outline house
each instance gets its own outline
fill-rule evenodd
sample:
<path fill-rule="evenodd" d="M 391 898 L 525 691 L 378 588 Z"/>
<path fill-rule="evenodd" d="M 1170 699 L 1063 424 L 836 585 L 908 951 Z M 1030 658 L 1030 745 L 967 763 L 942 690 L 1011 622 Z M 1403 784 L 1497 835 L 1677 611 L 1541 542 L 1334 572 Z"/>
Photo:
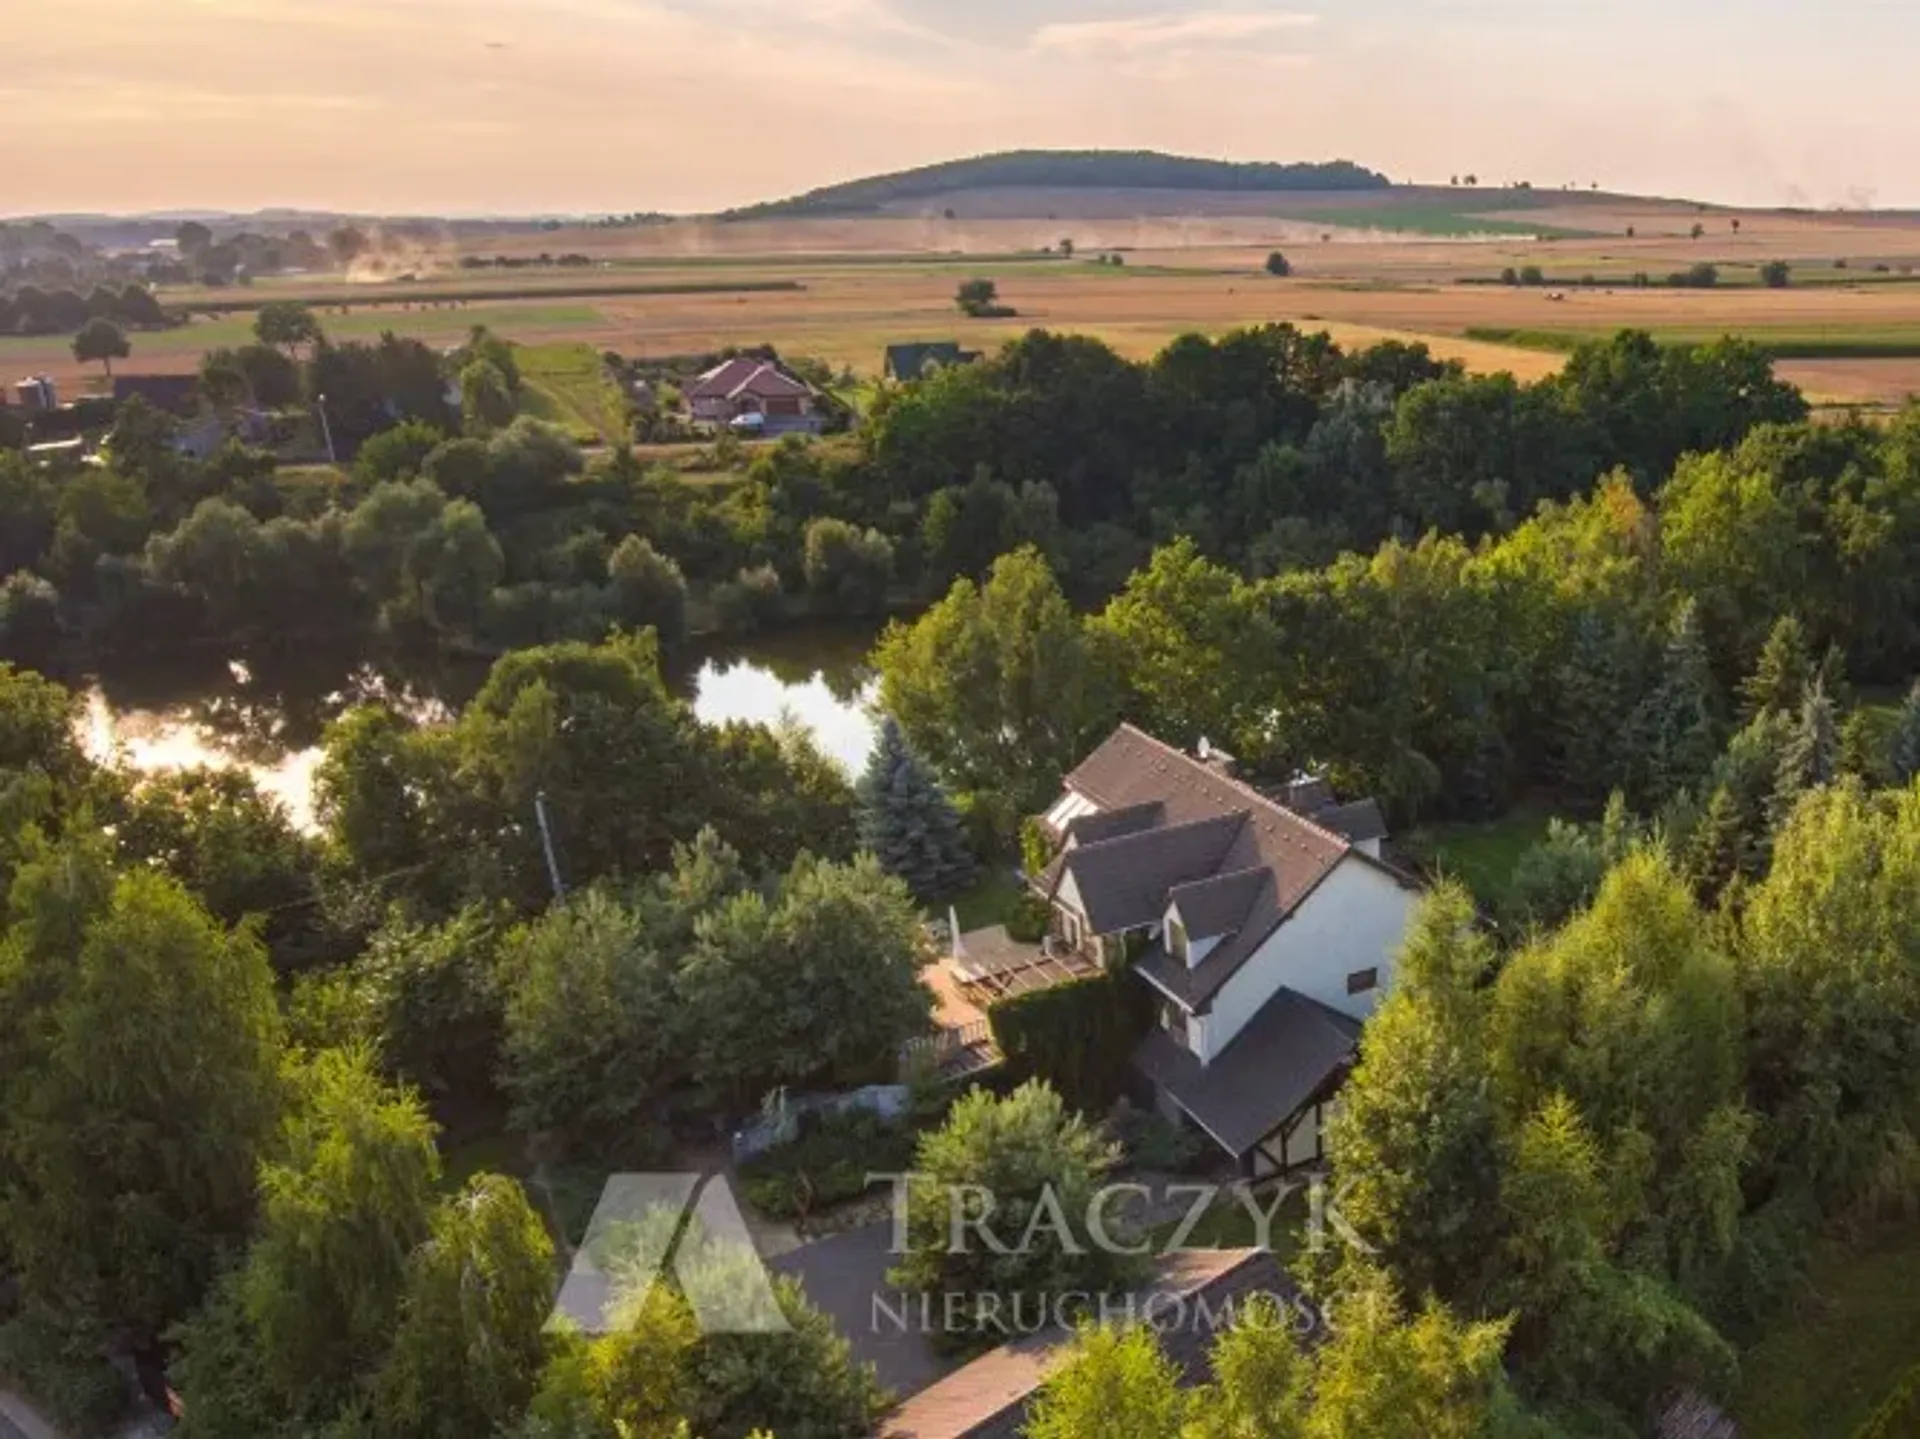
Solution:
<path fill-rule="evenodd" d="M 1103 1315 L 1121 1323 L 1149 1323 L 1184 1386 L 1197 1386 L 1211 1379 L 1210 1355 L 1215 1340 L 1256 1297 L 1267 1296 L 1313 1336 L 1320 1320 L 1268 1250 L 1238 1250 L 1194 1250 L 1167 1256 L 1146 1288 L 1103 1305 Z M 879 1439 L 1014 1439 L 1026 1430 L 1031 1404 L 1046 1380 L 1070 1355 L 1072 1335 L 1062 1327 L 1048 1327 L 1005 1344 L 915 1394 L 880 1422 Z"/>
<path fill-rule="evenodd" d="M 818 434 L 825 418 L 817 412 L 811 388 L 770 362 L 742 355 L 726 361 L 699 376 L 684 392 L 693 420 L 772 436 L 793 433 Z"/>
<path fill-rule="evenodd" d="M 1158 1026 L 1133 1055 L 1133 1066 L 1159 1113 L 1206 1134 L 1252 1178 L 1319 1163 L 1326 1113 L 1355 1056 L 1360 1029 L 1392 982 L 1395 957 L 1418 904 L 1418 883 L 1381 858 L 1385 821 L 1372 800 L 1341 806 L 1323 782 L 1304 776 L 1271 795 L 1236 779 L 1231 758 L 1215 750 L 1192 757 L 1124 724 L 1065 779 L 1063 793 L 1041 822 L 1057 854 L 1033 885 L 1051 907 L 1050 956 L 1090 956 L 1109 966 L 1126 962 L 1157 999 Z"/>
<path fill-rule="evenodd" d="M 898 382 L 906 382 L 924 378 L 930 367 L 948 367 L 974 364 L 981 358 L 981 352 L 965 350 L 955 341 L 915 342 L 891 345 L 885 351 L 883 374 L 886 379 Z"/>
<path fill-rule="evenodd" d="M 29 413 L 48 413 L 58 408 L 57 390 L 53 381 L 45 376 L 32 376 L 17 382 L 13 387 L 18 407 Z"/>
<path fill-rule="evenodd" d="M 113 376 L 112 400 L 118 405 L 138 396 L 156 409 L 183 418 L 195 416 L 199 407 L 199 382 L 197 376 L 189 374 L 133 374 Z"/>

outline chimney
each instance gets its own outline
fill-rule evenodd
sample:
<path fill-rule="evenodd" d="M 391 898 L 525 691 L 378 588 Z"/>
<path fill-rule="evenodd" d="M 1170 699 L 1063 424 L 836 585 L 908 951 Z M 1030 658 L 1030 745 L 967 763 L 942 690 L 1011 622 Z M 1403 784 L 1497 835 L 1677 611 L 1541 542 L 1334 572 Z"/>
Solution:
<path fill-rule="evenodd" d="M 1196 745 L 1196 756 L 1203 765 L 1224 777 L 1233 778 L 1236 771 L 1236 760 L 1231 754 L 1216 746 L 1203 736 Z"/>

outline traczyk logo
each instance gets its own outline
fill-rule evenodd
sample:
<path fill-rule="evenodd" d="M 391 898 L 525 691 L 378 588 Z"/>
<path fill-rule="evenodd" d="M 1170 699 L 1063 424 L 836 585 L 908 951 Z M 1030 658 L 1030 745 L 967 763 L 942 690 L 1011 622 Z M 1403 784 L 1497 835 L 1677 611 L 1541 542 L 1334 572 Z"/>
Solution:
<path fill-rule="evenodd" d="M 702 1334 L 776 1334 L 791 1330 L 726 1176 L 688 1173 L 616 1174 L 609 1178 L 591 1218 L 583 1244 L 575 1254 L 549 1322 L 594 1335 L 613 1331 L 659 1282 L 670 1281 L 687 1302 Z"/>

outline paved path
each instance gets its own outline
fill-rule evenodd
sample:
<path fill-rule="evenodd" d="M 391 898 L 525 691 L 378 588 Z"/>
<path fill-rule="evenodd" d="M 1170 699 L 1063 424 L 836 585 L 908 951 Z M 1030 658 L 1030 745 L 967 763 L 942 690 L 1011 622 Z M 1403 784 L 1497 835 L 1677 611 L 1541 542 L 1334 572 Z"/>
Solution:
<path fill-rule="evenodd" d="M 0 1389 L 0 1439 L 59 1439 L 57 1432 L 47 1424 L 21 1399 L 9 1392 Z"/>

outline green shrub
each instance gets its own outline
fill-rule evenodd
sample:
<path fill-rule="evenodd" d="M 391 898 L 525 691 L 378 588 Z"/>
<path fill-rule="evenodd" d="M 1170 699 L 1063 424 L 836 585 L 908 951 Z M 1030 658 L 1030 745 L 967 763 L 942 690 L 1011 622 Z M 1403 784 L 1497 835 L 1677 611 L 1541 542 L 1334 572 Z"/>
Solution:
<path fill-rule="evenodd" d="M 127 1384 L 99 1347 L 29 1312 L 0 1326 L 0 1374 L 10 1379 L 69 1434 L 89 1436 L 110 1433 L 130 1409 Z"/>
<path fill-rule="evenodd" d="M 1920 1363 L 1908 1370 L 1894 1390 L 1862 1425 L 1854 1431 L 1853 1439 L 1898 1439 L 1920 1432 Z"/>
<path fill-rule="evenodd" d="M 855 1199 L 868 1192 L 868 1174 L 904 1170 L 912 1161 L 916 1136 L 910 1126 L 886 1119 L 866 1109 L 852 1109 L 839 1114 L 802 1116 L 799 1135 L 793 1142 L 753 1158 L 740 1166 L 743 1188 L 750 1203 L 763 1214 L 775 1219 L 795 1219 Z"/>
<path fill-rule="evenodd" d="M 1147 987 L 1118 971 L 1001 1001 L 991 1006 L 988 1016 L 995 1042 L 1005 1057 L 1008 1074 L 1016 1083 L 1036 1078 L 1052 1086 L 1069 1106 L 1093 1114 L 1104 1114 L 1126 1090 L 1131 1053 L 1152 1026 L 1152 1005 Z"/>
<path fill-rule="evenodd" d="M 1110 1128 L 1123 1147 L 1129 1166 L 1166 1173 L 1184 1173 L 1210 1151 L 1194 1131 L 1173 1123 L 1151 1110 L 1140 1110 L 1122 1100 L 1110 1122 Z"/>

